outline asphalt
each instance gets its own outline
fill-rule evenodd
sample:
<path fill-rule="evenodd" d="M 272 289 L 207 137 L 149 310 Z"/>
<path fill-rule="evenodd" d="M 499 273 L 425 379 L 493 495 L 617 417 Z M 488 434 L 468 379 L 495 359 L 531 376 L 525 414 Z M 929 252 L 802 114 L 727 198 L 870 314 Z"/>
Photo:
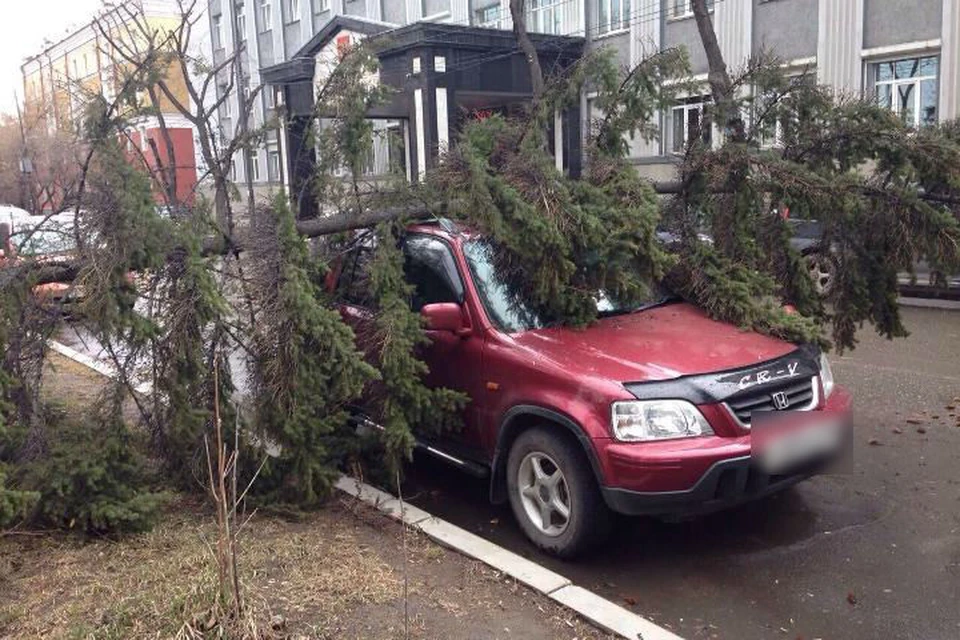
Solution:
<path fill-rule="evenodd" d="M 770 639 L 956 639 L 960 638 L 960 434 L 956 415 L 960 415 L 960 311 L 905 307 L 904 315 L 911 337 L 890 342 L 864 329 L 858 349 L 832 358 L 836 379 L 852 391 L 856 401 L 853 468 L 849 474 L 814 478 L 769 499 L 698 520 L 672 524 L 646 518 L 619 518 L 611 541 L 591 555 L 574 562 L 560 561 L 540 553 L 522 537 L 508 508 L 489 506 L 485 485 L 432 460 L 419 460 L 410 468 L 404 490 L 407 498 L 438 516 L 534 560 L 688 638 Z"/>

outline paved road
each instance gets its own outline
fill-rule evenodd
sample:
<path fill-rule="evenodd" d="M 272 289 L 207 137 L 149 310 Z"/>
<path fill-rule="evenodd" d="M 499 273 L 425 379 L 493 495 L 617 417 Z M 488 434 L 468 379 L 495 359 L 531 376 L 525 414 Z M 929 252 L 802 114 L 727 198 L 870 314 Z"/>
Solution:
<path fill-rule="evenodd" d="M 892 342 L 864 333 L 859 349 L 832 360 L 838 381 L 851 389 L 856 397 L 854 469 L 850 475 L 817 478 L 758 503 L 692 522 L 671 524 L 640 518 L 622 518 L 610 543 L 593 555 L 575 563 L 558 561 L 537 552 L 520 534 L 508 509 L 488 505 L 485 485 L 425 459 L 412 467 L 406 491 L 413 502 L 468 529 L 546 565 L 689 638 L 726 638 L 741 640 L 780 638 L 957 640 L 960 636 L 960 427 L 945 407 L 960 396 L 960 311 L 904 309 L 911 338 Z"/>

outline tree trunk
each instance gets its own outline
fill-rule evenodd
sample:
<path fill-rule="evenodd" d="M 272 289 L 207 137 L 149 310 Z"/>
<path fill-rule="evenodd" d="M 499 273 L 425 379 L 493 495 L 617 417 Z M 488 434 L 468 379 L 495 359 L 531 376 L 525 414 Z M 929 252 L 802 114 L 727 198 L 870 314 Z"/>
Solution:
<path fill-rule="evenodd" d="M 534 106 L 538 103 L 544 91 L 544 82 L 542 70 L 536 48 L 527 31 L 525 17 L 525 8 L 526 0 L 510 0 L 510 9 L 513 26 L 513 31 L 517 39 L 518 45 L 526 57 L 529 65 Z"/>
<path fill-rule="evenodd" d="M 707 5 L 707 0 L 691 0 L 693 13 L 707 58 L 709 71 L 708 78 L 713 98 L 717 108 L 719 118 L 723 125 L 725 134 L 735 141 L 746 141 L 746 131 L 744 122 L 737 104 L 732 82 L 720 48 Z"/>

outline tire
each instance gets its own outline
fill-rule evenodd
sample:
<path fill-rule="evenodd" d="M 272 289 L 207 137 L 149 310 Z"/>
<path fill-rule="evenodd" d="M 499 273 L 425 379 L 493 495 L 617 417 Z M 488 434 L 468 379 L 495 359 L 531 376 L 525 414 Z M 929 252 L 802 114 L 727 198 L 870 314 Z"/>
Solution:
<path fill-rule="evenodd" d="M 553 555 L 569 558 L 581 553 L 606 538 L 610 528 L 611 515 L 603 500 L 591 467 L 578 443 L 547 428 L 535 427 L 520 434 L 511 447 L 507 462 L 507 487 L 510 504 L 516 519 L 527 537 L 539 548 Z"/>
<path fill-rule="evenodd" d="M 815 290 L 820 297 L 825 299 L 830 297 L 833 291 L 837 268 L 835 260 L 828 254 L 818 251 L 811 251 L 803 256 L 809 274 L 814 283 Z"/>

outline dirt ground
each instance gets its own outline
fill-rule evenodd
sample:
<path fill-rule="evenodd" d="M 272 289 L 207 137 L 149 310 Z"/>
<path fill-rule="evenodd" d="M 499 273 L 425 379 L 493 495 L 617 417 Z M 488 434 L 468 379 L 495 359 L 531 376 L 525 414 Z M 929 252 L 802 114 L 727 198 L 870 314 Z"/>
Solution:
<path fill-rule="evenodd" d="M 486 566 L 441 547 L 408 529 L 405 554 L 401 527 L 363 505 L 344 498 L 297 522 L 256 516 L 242 535 L 241 567 L 247 600 L 261 629 L 270 630 L 278 637 L 307 638 L 403 638 L 405 601 L 410 638 L 599 638 L 605 636 L 571 613 Z M 176 637 L 186 622 L 199 627 L 214 594 L 211 514 L 184 498 L 155 531 L 116 542 L 105 540 L 88 541 L 61 534 L 31 535 L 24 533 L 0 537 L 0 638 L 115 638 Z M 403 600 L 404 572 L 407 578 L 408 598 Z"/>
<path fill-rule="evenodd" d="M 334 638 L 583 639 L 607 637 L 577 616 L 488 567 L 442 547 L 353 500 L 339 496 L 324 509 L 294 520 L 256 514 L 242 530 L 240 563 L 247 608 L 260 633 L 272 638 Z M 152 638 L 189 637 L 188 630 L 203 626 L 215 594 L 213 514 L 198 497 L 179 497 L 154 531 L 118 541 L 85 539 L 62 533 L 15 531 L 0 534 L 0 638 Z M 74 403 L 93 401 L 103 380 L 69 360 L 54 355 L 45 388 L 49 396 Z"/>

